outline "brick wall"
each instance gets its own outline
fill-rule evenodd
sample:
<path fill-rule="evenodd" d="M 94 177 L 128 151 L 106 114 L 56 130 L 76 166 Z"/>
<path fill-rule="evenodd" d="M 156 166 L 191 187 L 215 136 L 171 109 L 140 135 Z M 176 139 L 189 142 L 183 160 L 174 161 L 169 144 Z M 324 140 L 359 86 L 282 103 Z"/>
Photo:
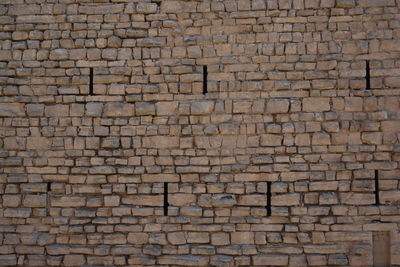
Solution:
<path fill-rule="evenodd" d="M 226 1 L 47 0 L 1 0 L 0 9 L 0 265 L 47 266 L 251 266 L 255 265 L 292 266 L 370 266 L 386 261 L 400 265 L 399 203 L 400 117 L 400 21 L 398 0 L 233 0 Z M 375 239 L 390 248 L 390 259 L 373 257 L 373 251 L 380 255 Z"/>

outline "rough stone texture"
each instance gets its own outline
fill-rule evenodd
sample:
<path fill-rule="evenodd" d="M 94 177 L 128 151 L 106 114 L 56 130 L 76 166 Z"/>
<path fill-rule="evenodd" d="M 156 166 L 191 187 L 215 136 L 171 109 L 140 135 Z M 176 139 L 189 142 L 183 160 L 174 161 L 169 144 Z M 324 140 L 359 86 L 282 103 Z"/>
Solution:
<path fill-rule="evenodd" d="M 228 0 L 214 1 L 168 0 L 135 1 L 123 0 L 2 0 L 0 6 L 0 266 L 372 266 L 378 262 L 400 265 L 399 194 L 400 128 L 400 43 L 399 0 Z M 381 247 L 373 238 L 378 232 L 385 236 L 385 259 L 379 260 L 372 252 Z M 370 83 L 366 81 L 366 59 L 370 67 Z M 204 66 L 207 66 L 207 88 L 204 87 Z"/>

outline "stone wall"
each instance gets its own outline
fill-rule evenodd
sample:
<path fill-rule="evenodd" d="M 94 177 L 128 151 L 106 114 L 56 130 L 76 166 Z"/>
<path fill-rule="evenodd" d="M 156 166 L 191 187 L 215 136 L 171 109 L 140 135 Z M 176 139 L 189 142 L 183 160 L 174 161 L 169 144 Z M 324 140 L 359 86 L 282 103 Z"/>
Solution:
<path fill-rule="evenodd" d="M 0 0 L 0 265 L 47 266 L 258 266 L 370 266 L 389 261 L 400 266 L 399 202 L 400 120 L 400 0 L 217 0 L 213 1 L 131 0 Z M 372 256 L 383 247 L 390 247 L 389 258 Z"/>

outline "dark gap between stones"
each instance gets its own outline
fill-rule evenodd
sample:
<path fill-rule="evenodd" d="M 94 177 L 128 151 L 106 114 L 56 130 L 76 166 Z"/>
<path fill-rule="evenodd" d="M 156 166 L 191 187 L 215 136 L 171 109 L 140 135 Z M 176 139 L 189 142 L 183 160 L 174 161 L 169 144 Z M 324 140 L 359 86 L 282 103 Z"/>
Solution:
<path fill-rule="evenodd" d="M 168 216 L 168 209 L 169 205 L 168 200 L 168 183 L 166 182 L 164 182 L 164 216 Z"/>
<path fill-rule="evenodd" d="M 272 195 L 271 190 L 271 182 L 268 181 L 267 184 L 267 206 L 266 204 L 267 217 L 271 216 L 271 199 Z"/>
<path fill-rule="evenodd" d="M 208 69 L 206 65 L 204 65 L 203 68 L 203 94 L 209 93 L 208 92 L 208 85 L 207 87 L 208 79 Z"/>

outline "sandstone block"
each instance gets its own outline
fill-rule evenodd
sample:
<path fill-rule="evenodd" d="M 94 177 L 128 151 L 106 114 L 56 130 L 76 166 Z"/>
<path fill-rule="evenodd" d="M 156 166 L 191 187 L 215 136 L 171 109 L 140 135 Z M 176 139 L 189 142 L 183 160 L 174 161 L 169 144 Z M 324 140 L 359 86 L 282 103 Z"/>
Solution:
<path fill-rule="evenodd" d="M 277 99 L 273 100 L 268 100 L 266 106 L 266 111 L 269 113 L 288 113 L 289 109 L 289 100 Z"/>
<path fill-rule="evenodd" d="M 149 237 L 147 233 L 132 233 L 132 232 L 128 234 L 127 241 L 132 244 L 139 245 L 145 244 L 149 242 L 148 241 Z"/>
<path fill-rule="evenodd" d="M 212 196 L 212 205 L 216 207 L 230 207 L 236 204 L 236 199 L 234 195 L 230 194 L 217 194 Z"/>
<path fill-rule="evenodd" d="M 25 116 L 25 105 L 21 103 L 0 103 L 0 117 L 10 117 Z"/>
<path fill-rule="evenodd" d="M 87 103 L 85 106 L 85 115 L 88 116 L 92 117 L 92 116 L 96 117 L 100 117 L 102 113 L 103 105 L 102 103 Z"/>
<path fill-rule="evenodd" d="M 358 206 L 361 205 L 370 205 L 375 203 L 375 198 L 374 194 L 362 193 L 340 193 L 340 196 L 339 194 L 341 204 L 354 205 Z"/>
<path fill-rule="evenodd" d="M 134 104 L 130 104 L 117 102 L 113 102 L 111 103 L 106 103 L 104 107 L 103 117 L 132 117 L 134 114 Z"/>
<path fill-rule="evenodd" d="M 165 148 L 178 148 L 179 146 L 179 137 L 171 136 L 153 136 L 149 137 L 144 137 L 143 140 L 143 147 L 146 148 L 160 148 L 158 149 Z"/>
<path fill-rule="evenodd" d="M 131 196 L 122 198 L 122 203 L 131 204 L 129 205 L 148 206 L 154 206 L 158 207 L 159 206 L 163 206 L 163 195 L 135 195 Z"/>
<path fill-rule="evenodd" d="M 282 145 L 283 136 L 282 135 L 270 134 L 264 134 L 262 135 L 261 136 L 261 145 L 264 146 L 278 146 Z"/>
<path fill-rule="evenodd" d="M 158 116 L 173 115 L 178 115 L 178 102 L 173 101 L 169 102 L 157 102 L 156 105 L 156 111 Z"/>
<path fill-rule="evenodd" d="M 209 257 L 205 256 L 185 255 L 163 255 L 158 258 L 158 262 L 159 264 L 168 265 L 173 265 L 192 266 L 208 266 L 209 261 Z"/>
<path fill-rule="evenodd" d="M 136 106 L 136 115 L 140 116 L 141 115 L 155 115 L 155 105 L 152 103 L 136 103 L 135 108 Z"/>
<path fill-rule="evenodd" d="M 330 145 L 331 143 L 330 139 L 330 135 L 326 133 L 322 133 L 323 132 L 319 133 L 314 133 L 312 136 L 312 145 Z"/>
<path fill-rule="evenodd" d="M 382 144 L 382 141 L 383 133 L 379 132 L 366 132 L 361 134 L 361 139 L 363 143 L 377 145 Z"/>
<path fill-rule="evenodd" d="M 400 202 L 400 191 L 381 191 L 379 192 L 380 200 L 380 204 L 399 204 Z"/>
<path fill-rule="evenodd" d="M 254 244 L 254 232 L 233 232 L 235 233 L 231 233 L 231 244 Z"/>
<path fill-rule="evenodd" d="M 271 200 L 272 204 L 272 206 L 295 206 L 300 204 L 300 194 L 296 193 L 291 193 L 287 194 L 273 195 Z"/>
<path fill-rule="evenodd" d="M 86 198 L 85 197 L 75 196 L 64 196 L 60 197 L 52 197 L 50 202 L 52 207 L 81 207 L 85 206 L 86 200 Z"/>
<path fill-rule="evenodd" d="M 79 266 L 85 264 L 86 260 L 84 255 L 65 255 L 63 261 L 64 266 Z"/>
<path fill-rule="evenodd" d="M 305 112 L 320 112 L 329 111 L 330 109 L 330 99 L 328 98 L 322 98 L 314 97 L 312 98 L 303 98 L 302 105 L 304 113 Z"/>
<path fill-rule="evenodd" d="M 289 259 L 290 258 L 286 255 L 276 255 L 258 254 L 260 255 L 252 256 L 254 265 L 261 265 L 266 266 L 264 265 L 280 266 L 284 266 L 288 265 Z"/>
<path fill-rule="evenodd" d="M 31 209 L 29 208 L 6 208 L 4 211 L 4 217 L 21 218 L 28 218 L 31 214 Z"/>
<path fill-rule="evenodd" d="M 46 106 L 45 109 L 45 115 L 49 117 L 65 117 L 69 115 L 69 106 L 67 105 L 52 105 L 50 106 Z"/>
<path fill-rule="evenodd" d="M 192 194 L 178 193 L 174 193 L 176 194 L 169 194 L 169 201 L 170 205 L 175 206 L 186 206 L 196 203 L 196 195 Z"/>
<path fill-rule="evenodd" d="M 69 54 L 67 49 L 55 49 L 50 52 L 50 57 L 49 55 L 50 60 L 67 60 L 69 58 Z"/>
<path fill-rule="evenodd" d="M 26 148 L 29 150 L 45 150 L 49 149 L 51 145 L 51 141 L 49 138 L 45 137 L 28 137 L 27 140 Z"/>
<path fill-rule="evenodd" d="M 252 194 L 250 195 L 241 195 L 239 198 L 238 205 L 243 206 L 259 206 L 263 207 L 267 205 L 267 200 L 266 195 L 256 194 Z"/>
<path fill-rule="evenodd" d="M 214 101 L 196 101 L 191 104 L 191 114 L 194 115 L 204 115 L 209 114 L 213 111 L 214 107 Z"/>
<path fill-rule="evenodd" d="M 183 232 L 174 232 L 172 233 L 168 233 L 167 236 L 167 240 L 173 245 L 179 245 L 186 244 L 186 240 L 185 233 Z"/>
<path fill-rule="evenodd" d="M 47 196 L 44 194 L 40 195 L 26 195 L 23 200 L 23 205 L 26 207 L 46 207 L 47 201 Z"/>

